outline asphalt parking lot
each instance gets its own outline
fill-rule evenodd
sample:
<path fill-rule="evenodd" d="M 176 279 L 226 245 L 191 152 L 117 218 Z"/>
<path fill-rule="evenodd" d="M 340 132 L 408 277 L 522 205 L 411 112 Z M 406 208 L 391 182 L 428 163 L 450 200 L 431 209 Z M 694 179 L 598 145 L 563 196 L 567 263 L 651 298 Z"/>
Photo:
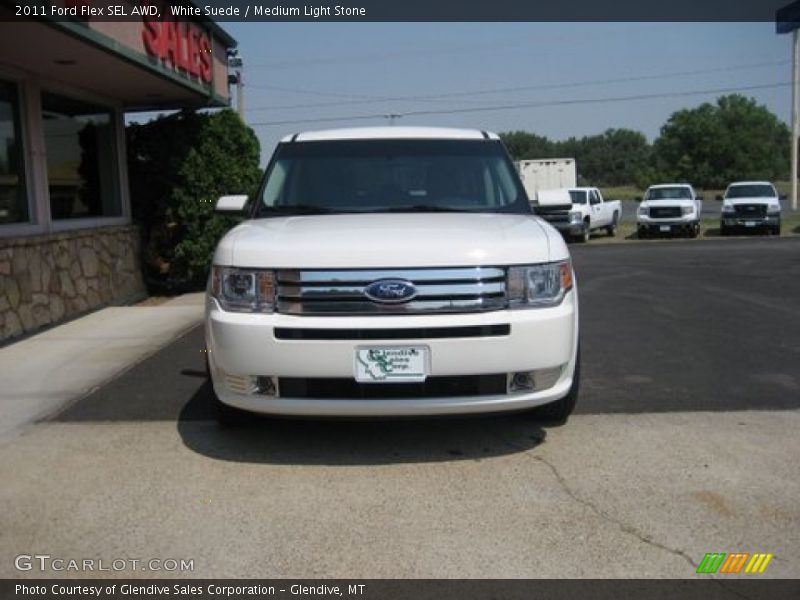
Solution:
<path fill-rule="evenodd" d="M 367 422 L 259 420 L 240 430 L 222 430 L 210 419 L 209 388 L 203 374 L 202 331 L 197 328 L 110 383 L 0 448 L 0 505 L 0 576 L 25 576 L 13 569 L 13 556 L 32 551 L 77 558 L 85 556 L 191 557 L 197 577 L 690 577 L 706 552 L 770 552 L 776 556 L 764 577 L 800 577 L 800 435 L 800 306 L 800 239 L 753 238 L 679 243 L 646 242 L 619 246 L 572 246 L 581 296 L 583 383 L 576 415 L 563 427 L 550 426 L 520 414 L 478 418 Z"/>

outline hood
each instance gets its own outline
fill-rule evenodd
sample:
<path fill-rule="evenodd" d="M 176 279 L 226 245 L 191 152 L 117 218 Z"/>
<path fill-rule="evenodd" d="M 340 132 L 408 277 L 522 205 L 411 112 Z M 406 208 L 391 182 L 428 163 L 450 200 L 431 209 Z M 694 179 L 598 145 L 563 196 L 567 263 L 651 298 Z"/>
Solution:
<path fill-rule="evenodd" d="M 536 192 L 536 205 L 545 208 L 558 208 L 571 207 L 573 203 L 568 189 L 555 189 L 553 190 L 540 190 Z"/>
<path fill-rule="evenodd" d="M 566 258 L 569 254 L 563 241 L 550 234 L 548 225 L 532 215 L 434 213 L 396 214 L 357 214 L 300 216 L 254 219 L 242 223 L 229 232 L 219 243 L 214 258 L 215 264 L 265 268 L 381 268 L 456 266 L 479 266 L 536 263 Z"/>
<path fill-rule="evenodd" d="M 733 206 L 745 204 L 765 204 L 773 206 L 779 206 L 779 199 L 772 197 L 745 197 L 739 198 L 724 199 L 723 205 L 729 205 Z"/>
<path fill-rule="evenodd" d="M 665 207 L 684 206 L 695 207 L 697 201 L 690 199 L 660 199 L 658 200 L 643 200 L 639 205 L 643 207 Z"/>

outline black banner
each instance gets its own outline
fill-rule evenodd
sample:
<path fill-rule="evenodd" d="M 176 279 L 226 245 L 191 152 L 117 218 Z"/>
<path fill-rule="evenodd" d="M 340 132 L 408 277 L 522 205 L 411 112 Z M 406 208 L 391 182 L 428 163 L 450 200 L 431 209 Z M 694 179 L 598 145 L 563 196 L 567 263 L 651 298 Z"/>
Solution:
<path fill-rule="evenodd" d="M 363 0 L 306 1 L 286 0 L 192 0 L 162 2 L 154 0 L 0 0 L 7 8 L 2 17 L 4 21 L 39 19 L 62 20 L 131 20 L 148 17 L 161 19 L 165 17 L 211 19 L 222 22 L 326 21 L 375 22 L 544 22 L 550 21 L 603 22 L 644 22 L 665 21 L 676 22 L 775 21 L 777 11 L 788 4 L 788 0 L 569 0 L 565 2 L 549 0 Z M 142 10 L 152 5 L 165 15 Z"/>
<path fill-rule="evenodd" d="M 765 580 L 733 577 L 683 580 L 356 580 L 191 580 L 106 580 L 77 579 L 55 580 L 0 580 L 0 596 L 3 600 L 14 599 L 82 600 L 88 598 L 115 600 L 139 598 L 145 600 L 181 600 L 314 598 L 320 600 L 386 600 L 403 599 L 426 600 L 568 600 L 581 599 L 614 600 L 624 599 L 669 600 L 683 599 L 692 600 L 774 600 L 800 597 L 800 580 Z"/>

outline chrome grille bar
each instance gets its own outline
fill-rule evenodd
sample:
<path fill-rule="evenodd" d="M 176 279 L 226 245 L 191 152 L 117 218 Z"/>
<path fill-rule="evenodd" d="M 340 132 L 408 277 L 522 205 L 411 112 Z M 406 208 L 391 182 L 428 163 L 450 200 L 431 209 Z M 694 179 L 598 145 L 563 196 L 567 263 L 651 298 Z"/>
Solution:
<path fill-rule="evenodd" d="M 299 315 L 381 315 L 469 312 L 480 312 L 506 308 L 506 269 L 491 267 L 470 267 L 466 268 L 334 270 L 279 270 L 277 274 L 277 312 Z M 373 301 L 365 295 L 365 288 L 372 283 L 386 279 L 401 280 L 414 284 L 417 293 L 409 302 L 392 304 Z"/>

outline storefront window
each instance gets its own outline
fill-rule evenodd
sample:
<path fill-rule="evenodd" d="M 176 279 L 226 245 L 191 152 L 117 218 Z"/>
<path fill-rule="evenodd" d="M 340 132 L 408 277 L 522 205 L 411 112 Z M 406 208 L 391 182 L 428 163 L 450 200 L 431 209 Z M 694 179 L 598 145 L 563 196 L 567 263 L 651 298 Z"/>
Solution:
<path fill-rule="evenodd" d="M 118 216 L 121 212 L 117 180 L 117 157 L 113 115 L 112 110 L 44 92 L 42 96 L 43 124 L 47 161 L 47 171 L 52 219 L 67 219 Z"/>
<path fill-rule="evenodd" d="M 23 223 L 29 220 L 28 201 L 25 186 L 23 152 L 22 153 L 19 111 L 17 99 L 17 89 L 15 85 L 0 81 L 0 224 L 17 223 Z"/>

